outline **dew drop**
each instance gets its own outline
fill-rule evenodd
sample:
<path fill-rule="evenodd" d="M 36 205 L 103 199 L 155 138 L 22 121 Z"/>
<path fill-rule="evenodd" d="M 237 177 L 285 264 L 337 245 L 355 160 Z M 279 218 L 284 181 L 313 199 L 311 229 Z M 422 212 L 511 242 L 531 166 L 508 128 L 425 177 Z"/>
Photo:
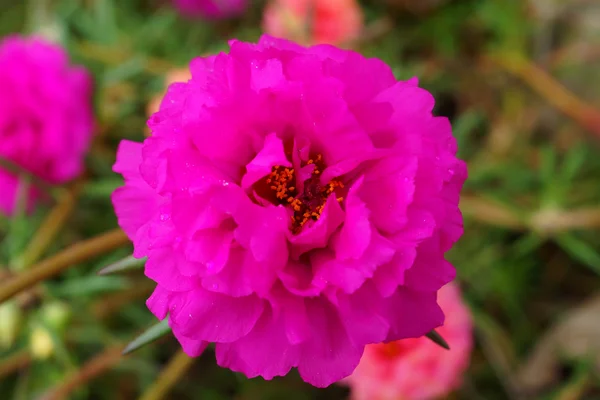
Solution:
<path fill-rule="evenodd" d="M 166 213 L 164 213 L 160 215 L 160 220 L 162 221 L 166 221 L 170 220 L 170 214 Z"/>

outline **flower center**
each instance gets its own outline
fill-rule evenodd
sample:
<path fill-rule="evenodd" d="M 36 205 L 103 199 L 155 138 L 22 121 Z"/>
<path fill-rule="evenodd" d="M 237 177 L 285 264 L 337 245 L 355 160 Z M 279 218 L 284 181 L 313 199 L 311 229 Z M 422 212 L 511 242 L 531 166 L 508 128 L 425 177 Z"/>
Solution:
<path fill-rule="evenodd" d="M 289 168 L 280 166 L 274 166 L 271 173 L 267 177 L 266 182 L 269 188 L 275 195 L 276 202 L 280 204 L 287 204 L 293 209 L 294 213 L 291 218 L 292 222 L 292 232 L 297 233 L 310 220 L 315 221 L 319 219 L 323 210 L 325 204 L 328 197 L 338 189 L 343 189 L 344 185 L 339 179 L 333 179 L 323 186 L 320 181 L 320 175 L 324 168 L 324 163 L 320 154 L 313 159 L 309 160 L 301 166 L 311 165 L 315 165 L 310 177 L 304 181 L 302 193 L 298 189 L 296 172 L 293 168 Z M 343 197 L 341 196 L 336 198 L 338 202 L 343 202 Z"/>

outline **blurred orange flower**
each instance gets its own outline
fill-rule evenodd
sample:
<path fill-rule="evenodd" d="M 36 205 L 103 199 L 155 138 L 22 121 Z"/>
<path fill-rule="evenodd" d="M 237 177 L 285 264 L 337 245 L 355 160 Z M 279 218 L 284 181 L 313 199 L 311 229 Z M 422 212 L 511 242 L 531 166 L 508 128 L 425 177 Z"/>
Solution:
<path fill-rule="evenodd" d="M 460 385 L 462 376 L 469 364 L 472 347 L 472 321 L 470 313 L 462 300 L 459 288 L 451 283 L 442 288 L 438 296 L 438 301 L 446 316 L 445 324 L 436 330 L 449 344 L 450 350 L 443 349 L 425 337 L 402 340 L 385 344 L 368 345 L 358 366 L 352 375 L 342 382 L 351 387 L 351 400 L 426 400 L 442 398 Z"/>
<path fill-rule="evenodd" d="M 358 38 L 363 26 L 363 13 L 356 0 L 271 0 L 265 10 L 263 21 L 263 30 L 270 35 L 292 40 L 304 44 L 320 44 L 325 43 L 337 45 Z"/>

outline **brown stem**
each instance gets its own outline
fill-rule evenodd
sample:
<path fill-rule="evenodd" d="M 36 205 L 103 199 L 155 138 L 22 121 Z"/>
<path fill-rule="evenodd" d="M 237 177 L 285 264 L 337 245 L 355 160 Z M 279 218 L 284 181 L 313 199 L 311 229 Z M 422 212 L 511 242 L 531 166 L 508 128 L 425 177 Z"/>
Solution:
<path fill-rule="evenodd" d="M 194 360 L 188 356 L 180 349 L 177 354 L 171 359 L 156 381 L 146 390 L 140 398 L 140 400 L 160 400 L 164 398 L 181 377 L 191 366 Z"/>
<path fill-rule="evenodd" d="M 11 374 L 27 366 L 31 361 L 31 357 L 28 351 L 25 350 L 14 353 L 4 360 L 0 361 L 0 378 Z"/>
<path fill-rule="evenodd" d="M 83 386 L 93 379 L 110 369 L 120 362 L 123 357 L 121 353 L 123 349 L 121 345 L 108 348 L 88 361 L 79 369 L 66 378 L 58 385 L 43 395 L 39 400 L 59 400 L 69 398 L 69 395 L 78 388 Z"/>
<path fill-rule="evenodd" d="M 515 54 L 507 54 L 505 53 L 492 55 L 485 57 L 483 61 L 490 61 L 494 64 L 499 66 L 510 73 L 520 78 L 549 103 L 556 108 L 596 135 L 600 137 L 600 111 L 583 101 L 556 80 L 549 74 L 541 68 L 532 63 L 522 56 Z"/>
<path fill-rule="evenodd" d="M 499 203 L 471 195 L 466 194 L 461 196 L 460 207 L 464 215 L 474 219 L 479 222 L 510 229 L 519 230 L 530 230 L 549 235 L 577 229 L 595 229 L 600 227 L 600 207 L 584 208 L 571 210 L 553 209 L 541 209 L 531 213 L 526 216 L 520 215 L 508 207 Z"/>
<path fill-rule="evenodd" d="M 123 231 L 119 229 L 115 229 L 96 237 L 77 243 L 62 251 L 33 266 L 28 270 L 13 277 L 6 283 L 0 286 L 0 304 L 23 290 L 31 287 L 37 283 L 60 273 L 73 265 L 127 244 L 129 240 Z"/>
<path fill-rule="evenodd" d="M 27 247 L 27 251 L 21 257 L 18 261 L 20 267 L 26 267 L 37 261 L 51 243 L 71 214 L 82 187 L 82 183 L 78 182 L 69 190 L 63 193 L 56 206 L 50 212 L 44 220 Z"/>
<path fill-rule="evenodd" d="M 582 209 L 570 210 L 550 209 L 540 210 L 532 215 L 529 220 L 529 224 L 531 228 L 540 232 L 548 234 L 553 233 L 563 232 L 575 229 L 594 229 L 600 227 L 600 208 L 580 208 Z"/>
<path fill-rule="evenodd" d="M 519 230 L 526 229 L 526 224 L 514 212 L 507 207 L 492 201 L 469 195 L 462 195 L 460 202 L 460 209 L 465 215 L 473 218 L 478 221 L 492 225 Z"/>

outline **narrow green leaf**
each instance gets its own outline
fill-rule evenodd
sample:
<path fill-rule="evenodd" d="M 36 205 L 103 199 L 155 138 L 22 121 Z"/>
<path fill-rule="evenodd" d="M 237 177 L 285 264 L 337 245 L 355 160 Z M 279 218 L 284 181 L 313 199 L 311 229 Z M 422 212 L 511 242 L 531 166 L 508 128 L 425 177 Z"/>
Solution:
<path fill-rule="evenodd" d="M 150 343 L 156 340 L 170 332 L 171 330 L 168 324 L 168 318 L 165 319 L 149 328 L 126 346 L 123 352 L 124 355 L 132 352 L 137 349 Z"/>
<path fill-rule="evenodd" d="M 450 351 L 450 347 L 443 337 L 437 332 L 433 330 L 428 333 L 425 336 L 436 344 L 443 348 Z"/>
<path fill-rule="evenodd" d="M 586 265 L 596 273 L 600 274 L 600 254 L 590 245 L 571 233 L 566 233 L 559 235 L 554 238 L 557 244 L 568 254 L 575 259 Z"/>
<path fill-rule="evenodd" d="M 146 261 L 146 257 L 140 259 L 129 256 L 105 267 L 96 273 L 99 275 L 105 275 L 124 272 L 127 271 L 142 268 Z"/>
<path fill-rule="evenodd" d="M 47 287 L 53 295 L 60 297 L 66 297 L 68 298 L 97 295 L 101 293 L 114 292 L 123 290 L 129 287 L 129 283 L 125 277 L 119 276 L 96 276 L 92 275 L 79 278 L 72 278 L 67 280 L 63 283 L 53 284 L 48 284 Z"/>

